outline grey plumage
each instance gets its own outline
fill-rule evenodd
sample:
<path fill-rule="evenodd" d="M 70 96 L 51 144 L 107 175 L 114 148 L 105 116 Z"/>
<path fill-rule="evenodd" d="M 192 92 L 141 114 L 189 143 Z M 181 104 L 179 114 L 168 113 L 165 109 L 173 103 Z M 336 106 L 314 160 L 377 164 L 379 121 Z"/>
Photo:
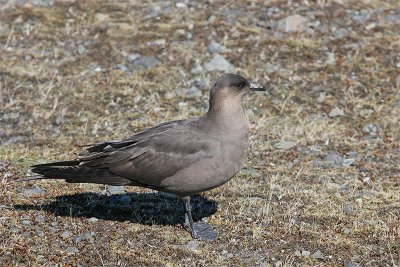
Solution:
<path fill-rule="evenodd" d="M 76 160 L 57 162 L 32 166 L 32 171 L 41 175 L 46 179 L 64 179 L 68 182 L 77 183 L 94 183 L 114 185 L 128 185 L 144 187 L 175 194 L 183 198 L 187 207 L 189 197 L 194 194 L 212 189 L 226 183 L 239 171 L 246 154 L 248 143 L 248 134 L 247 121 L 241 103 L 242 97 L 251 91 L 265 90 L 261 85 L 250 83 L 244 78 L 234 74 L 224 74 L 216 82 L 210 90 L 210 104 L 208 112 L 200 118 L 168 122 L 140 132 L 133 136 L 123 140 L 106 142 L 89 147 L 80 154 Z M 187 220 L 195 237 L 190 211 L 187 210 Z"/>

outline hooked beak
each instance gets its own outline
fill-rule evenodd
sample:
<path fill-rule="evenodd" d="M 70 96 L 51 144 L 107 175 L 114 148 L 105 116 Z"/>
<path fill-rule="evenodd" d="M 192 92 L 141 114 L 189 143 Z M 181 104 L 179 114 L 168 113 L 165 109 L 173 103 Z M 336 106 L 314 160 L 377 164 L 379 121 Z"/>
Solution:
<path fill-rule="evenodd" d="M 259 84 L 255 82 L 251 82 L 250 85 L 250 89 L 253 91 L 266 91 L 266 88 Z"/>

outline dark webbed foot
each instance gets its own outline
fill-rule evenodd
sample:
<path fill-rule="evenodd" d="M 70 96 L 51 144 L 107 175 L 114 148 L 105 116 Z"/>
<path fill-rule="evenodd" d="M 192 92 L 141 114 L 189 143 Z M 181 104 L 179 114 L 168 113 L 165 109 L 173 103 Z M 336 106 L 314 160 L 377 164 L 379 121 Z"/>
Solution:
<path fill-rule="evenodd" d="M 189 229 L 193 238 L 195 238 L 207 240 L 215 240 L 217 237 L 217 232 L 213 229 L 211 225 L 204 222 L 198 222 L 194 223 L 192 217 L 191 212 L 190 197 L 183 197 L 182 199 L 184 203 L 185 207 L 185 224 L 184 226 Z"/>

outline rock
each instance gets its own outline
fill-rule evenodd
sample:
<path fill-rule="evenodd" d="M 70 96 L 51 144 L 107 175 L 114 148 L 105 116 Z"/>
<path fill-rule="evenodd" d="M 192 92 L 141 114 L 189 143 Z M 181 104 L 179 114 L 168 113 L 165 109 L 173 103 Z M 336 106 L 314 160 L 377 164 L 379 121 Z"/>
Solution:
<path fill-rule="evenodd" d="M 190 97 L 201 96 L 202 94 L 201 90 L 195 86 L 193 86 L 189 88 L 184 90 L 184 95 L 188 97 Z"/>
<path fill-rule="evenodd" d="M 64 240 L 72 236 L 74 234 L 72 232 L 67 230 L 68 231 L 64 231 L 61 236 Z"/>
<path fill-rule="evenodd" d="M 366 133 L 368 133 L 372 135 L 376 135 L 378 131 L 378 127 L 376 125 L 372 124 L 370 124 L 366 125 L 363 129 Z"/>
<path fill-rule="evenodd" d="M 317 100 L 317 103 L 323 103 L 326 97 L 326 92 L 321 92 L 320 91 L 319 96 Z"/>
<path fill-rule="evenodd" d="M 269 74 L 279 72 L 283 69 L 282 68 L 280 64 L 275 64 L 267 63 L 266 68 L 265 66 L 265 71 Z"/>
<path fill-rule="evenodd" d="M 334 118 L 334 117 L 343 116 L 344 114 L 344 112 L 340 109 L 336 107 L 332 109 L 329 114 L 329 117 Z"/>
<path fill-rule="evenodd" d="M 305 250 L 303 252 L 302 250 L 302 254 L 301 252 L 302 256 L 308 257 L 309 256 L 310 256 L 311 253 L 309 251 Z"/>
<path fill-rule="evenodd" d="M 307 18 L 297 14 L 295 14 L 287 17 L 278 21 L 277 29 L 284 32 L 301 32 L 306 30 L 306 26 Z"/>
<path fill-rule="evenodd" d="M 343 38 L 347 36 L 349 32 L 348 30 L 344 28 L 341 28 L 339 29 L 335 31 L 334 31 L 332 35 L 333 35 L 334 39 L 339 39 Z"/>
<path fill-rule="evenodd" d="M 79 252 L 79 249 L 75 247 L 68 247 L 66 251 L 67 251 L 67 253 L 71 254 L 75 254 Z"/>
<path fill-rule="evenodd" d="M 346 167 L 349 166 L 354 166 L 354 164 L 356 160 L 357 159 L 351 158 L 346 158 L 348 159 L 343 159 L 342 164 L 342 165 Z"/>
<path fill-rule="evenodd" d="M 276 144 L 275 143 L 275 148 L 286 150 L 292 148 L 296 146 L 296 142 L 292 141 L 282 141 L 280 142 Z"/>
<path fill-rule="evenodd" d="M 226 47 L 218 43 L 211 43 L 207 48 L 210 53 L 216 53 L 223 52 L 227 50 Z"/>
<path fill-rule="evenodd" d="M 318 250 L 311 255 L 311 256 L 313 259 L 317 259 L 320 260 L 324 259 L 324 257 L 321 252 L 322 251 Z"/>
<path fill-rule="evenodd" d="M 343 233 L 346 235 L 350 235 L 352 232 L 353 231 L 349 228 L 344 228 Z"/>
<path fill-rule="evenodd" d="M 353 207 L 349 204 L 345 204 L 343 208 L 344 215 L 345 214 L 350 215 L 354 213 L 354 211 Z"/>
<path fill-rule="evenodd" d="M 335 53 L 329 52 L 328 51 L 327 56 L 326 64 L 331 65 L 336 65 L 336 58 Z"/>
<path fill-rule="evenodd" d="M 235 67 L 228 61 L 222 56 L 217 54 L 217 55 L 214 56 L 212 60 L 204 65 L 204 68 L 208 71 L 213 71 L 215 70 L 229 72 L 233 72 L 235 69 Z"/>
<path fill-rule="evenodd" d="M 91 223 L 99 221 L 99 219 L 95 217 L 92 217 L 88 219 L 88 222 L 92 222 Z"/>
<path fill-rule="evenodd" d="M 186 248 L 189 250 L 194 252 L 198 250 L 199 245 L 196 241 L 192 240 L 193 241 L 189 241 L 186 245 Z"/>
<path fill-rule="evenodd" d="M 41 195 L 46 194 L 46 191 L 43 189 L 39 187 L 35 187 L 35 188 L 22 189 L 21 192 L 24 196 L 28 196 L 28 197 L 37 195 Z"/>
<path fill-rule="evenodd" d="M 251 176 L 253 178 L 258 178 L 262 177 L 262 172 L 261 172 L 258 170 L 251 168 L 242 168 L 240 172 L 241 174 Z"/>
<path fill-rule="evenodd" d="M 93 238 L 91 237 L 95 235 L 95 233 L 93 232 L 87 232 L 85 233 L 84 233 L 80 235 L 78 235 L 75 239 L 75 243 L 77 244 L 84 240 L 89 240 L 87 239 Z"/>
<path fill-rule="evenodd" d="M 111 186 L 107 188 L 107 193 L 110 194 L 121 194 L 125 193 L 125 187 L 123 186 Z"/>
<path fill-rule="evenodd" d="M 361 267 L 361 265 L 356 262 L 354 262 L 350 260 L 345 260 L 344 263 L 344 267 Z"/>
<path fill-rule="evenodd" d="M 21 224 L 25 226 L 30 226 L 31 224 L 32 223 L 28 220 L 23 220 L 22 219 Z"/>
<path fill-rule="evenodd" d="M 45 220 L 44 216 L 40 215 L 39 215 L 35 217 L 35 221 L 40 223 L 45 221 Z"/>
<path fill-rule="evenodd" d="M 81 54 L 85 53 L 86 49 L 83 45 L 79 45 L 78 48 L 78 53 Z"/>
<path fill-rule="evenodd" d="M 149 69 L 161 63 L 159 60 L 152 56 L 143 56 L 139 58 L 133 61 L 133 62 L 131 65 L 131 67 L 133 71 L 140 70 L 144 70 Z"/>
<path fill-rule="evenodd" d="M 341 155 L 336 152 L 330 152 L 325 156 L 324 160 L 328 162 L 331 166 L 335 167 L 339 167 L 342 166 L 343 158 Z"/>
<path fill-rule="evenodd" d="M 197 74 L 203 72 L 203 70 L 204 70 L 202 66 L 198 65 L 197 66 L 191 69 L 191 73 L 193 74 Z"/>
<path fill-rule="evenodd" d="M 5 146 L 13 144 L 26 142 L 30 139 L 26 136 L 15 136 L 11 137 L 7 140 L 1 143 Z"/>
<path fill-rule="evenodd" d="M 296 250 L 294 254 L 295 256 L 300 257 L 302 256 L 302 253 L 298 250 Z"/>

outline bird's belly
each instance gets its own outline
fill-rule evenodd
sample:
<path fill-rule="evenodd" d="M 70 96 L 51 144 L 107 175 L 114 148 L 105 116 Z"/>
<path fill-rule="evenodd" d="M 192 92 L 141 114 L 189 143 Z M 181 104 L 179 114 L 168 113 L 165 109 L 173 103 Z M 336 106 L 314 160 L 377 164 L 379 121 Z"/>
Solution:
<path fill-rule="evenodd" d="M 228 147 L 217 159 L 212 158 L 204 160 L 192 166 L 190 166 L 170 177 L 163 180 L 160 190 L 176 194 L 180 196 L 186 196 L 201 192 L 207 191 L 222 185 L 229 181 L 240 169 L 246 157 L 246 152 L 247 144 L 244 144 L 243 149 L 231 148 Z M 241 151 L 240 153 L 232 154 L 235 151 Z"/>

